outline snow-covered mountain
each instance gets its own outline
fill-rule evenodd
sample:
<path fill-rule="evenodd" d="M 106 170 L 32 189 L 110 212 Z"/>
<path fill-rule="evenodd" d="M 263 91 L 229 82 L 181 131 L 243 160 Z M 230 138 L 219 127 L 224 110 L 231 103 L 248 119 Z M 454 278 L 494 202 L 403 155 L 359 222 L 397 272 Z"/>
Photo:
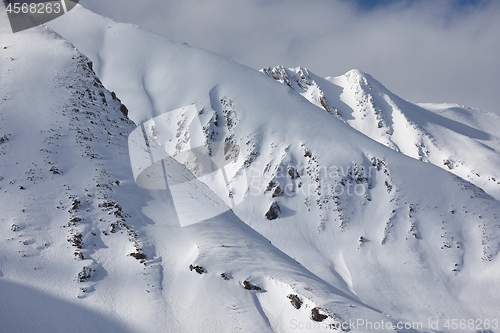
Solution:
<path fill-rule="evenodd" d="M 500 306 L 499 293 L 500 206 L 496 184 L 466 181 L 470 171 L 493 179 L 498 170 L 494 116 L 481 111 L 426 105 L 417 106 L 398 98 L 366 74 L 354 70 L 339 78 L 322 79 L 303 69 L 265 68 L 266 75 L 208 52 L 172 42 L 131 25 L 116 23 L 79 6 L 47 26 L 12 35 L 2 19 L 1 33 L 0 176 L 1 203 L 0 274 L 0 331 L 204 332 L 273 332 L 370 331 L 368 322 L 383 331 L 453 331 L 447 319 L 484 320 L 476 329 L 492 330 Z M 421 142 L 427 152 L 420 156 L 414 142 Z M 395 327 L 402 322 L 413 322 L 415 327 Z M 439 327 L 429 327 L 429 320 L 439 321 Z"/>
<path fill-rule="evenodd" d="M 287 69 L 282 66 L 273 67 L 260 70 L 281 83 L 285 84 L 319 107 L 335 115 L 357 130 L 386 146 L 414 158 L 436 165 L 457 175 L 481 188 L 494 197 L 500 200 L 500 138 L 497 131 L 500 126 L 500 115 L 454 104 L 415 104 L 402 99 L 392 93 L 379 82 L 369 75 L 353 69 L 342 76 L 322 78 L 301 67 Z"/>

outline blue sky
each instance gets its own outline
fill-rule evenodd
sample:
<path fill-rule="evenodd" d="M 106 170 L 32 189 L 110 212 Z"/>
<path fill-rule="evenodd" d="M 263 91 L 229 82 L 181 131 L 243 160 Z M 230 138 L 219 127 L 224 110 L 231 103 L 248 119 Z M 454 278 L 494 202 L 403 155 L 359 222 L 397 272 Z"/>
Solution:
<path fill-rule="evenodd" d="M 416 102 L 447 102 L 460 104 L 500 113 L 500 63 L 498 59 L 500 52 L 500 0 L 210 0 L 144 0 L 80 0 L 80 4 L 96 12 L 122 22 L 134 23 L 175 41 L 210 50 L 255 69 L 279 65 L 290 67 L 302 66 L 321 76 L 338 76 L 354 68 L 369 73 L 400 97 Z"/>

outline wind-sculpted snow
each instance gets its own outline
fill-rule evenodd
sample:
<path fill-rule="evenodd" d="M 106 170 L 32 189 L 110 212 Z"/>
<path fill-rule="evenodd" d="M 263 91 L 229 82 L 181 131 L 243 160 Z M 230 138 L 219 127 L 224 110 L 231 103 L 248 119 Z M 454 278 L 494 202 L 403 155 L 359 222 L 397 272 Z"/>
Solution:
<path fill-rule="evenodd" d="M 133 323 L 147 322 L 152 316 L 133 314 L 152 307 L 141 302 L 139 289 L 146 288 L 149 280 L 137 279 L 138 274 L 151 274 L 152 270 L 139 262 L 152 252 L 151 246 L 141 241 L 143 217 L 130 215 L 134 210 L 129 201 L 141 201 L 122 194 L 128 191 L 127 179 L 129 172 L 126 137 L 135 126 L 120 112 L 120 104 L 115 95 L 104 88 L 91 69 L 91 61 L 47 28 L 37 28 L 16 34 L 11 33 L 5 20 L 0 27 L 2 57 L 0 61 L 2 99 L 0 105 L 0 130 L 8 139 L 3 142 L 0 177 L 0 226 L 2 238 L 0 242 L 0 276 L 1 281 L 0 314 L 1 330 L 22 332 L 41 331 L 88 331 L 91 325 L 95 330 L 122 332 L 133 331 Z M 137 304 L 129 301 L 137 296 Z M 130 288 L 136 282 L 138 287 Z"/>
<path fill-rule="evenodd" d="M 136 128 L 123 114 L 124 107 L 115 93 L 106 90 L 92 70 L 92 62 L 47 28 L 38 28 L 11 36 L 3 25 L 0 32 L 2 38 L 0 68 L 2 75 L 2 100 L 0 111 L 1 146 L 2 150 L 0 188 L 4 194 L 0 201 L 2 238 L 0 242 L 0 320 L 2 329 L 20 332 L 44 331 L 169 332 L 228 332 L 241 331 L 271 332 L 292 323 L 312 325 L 311 317 L 322 319 L 323 327 L 335 327 L 354 317 L 397 325 L 396 319 L 387 318 L 352 295 L 332 287 L 272 245 L 269 241 L 247 226 L 226 207 L 224 213 L 200 223 L 180 229 L 177 209 L 173 209 L 171 193 L 161 188 L 145 190 L 137 186 L 130 163 L 128 137 Z M 179 202 L 199 207 L 223 207 L 225 203 L 187 169 L 178 163 L 167 164 L 169 175 L 176 179 L 187 176 L 191 180 L 185 188 L 198 198 Z M 200 133 L 217 141 L 218 135 L 230 139 L 239 120 L 229 101 L 221 98 L 222 120 L 207 116 L 206 132 L 202 127 Z M 235 158 L 234 141 L 224 139 L 224 157 Z M 292 292 L 305 304 L 300 310 L 292 306 L 286 296 Z M 176 147 L 188 150 L 190 142 L 184 142 Z M 192 117 L 185 127 L 187 133 L 192 125 Z M 212 155 L 218 156 L 213 144 Z"/>
<path fill-rule="evenodd" d="M 341 76 L 322 78 L 303 68 L 288 69 L 278 66 L 274 68 L 266 68 L 262 70 L 265 74 L 297 91 L 310 102 L 331 113 L 333 109 L 338 117 L 357 130 L 392 149 L 419 160 L 434 164 L 457 175 L 481 188 L 494 197 L 500 200 L 500 183 L 499 179 L 500 159 L 498 152 L 500 148 L 500 139 L 497 133 L 500 126 L 500 118 L 496 114 L 452 104 L 423 104 L 415 105 L 396 96 L 368 74 L 353 70 Z"/>
<path fill-rule="evenodd" d="M 65 260 L 46 255 L 60 267 L 47 274 L 44 257 L 35 257 L 16 267 L 13 260 L 1 257 L 1 279 L 16 280 L 43 289 L 55 278 L 65 289 L 63 297 L 105 310 L 106 317 L 122 320 L 131 331 L 205 332 L 212 330 L 224 332 L 293 332 L 306 329 L 317 332 L 341 327 L 348 331 L 370 331 L 364 326 L 341 326 L 350 322 L 392 323 L 381 331 L 393 331 L 399 322 L 421 323 L 417 331 L 453 331 L 445 326 L 447 319 L 496 319 L 498 310 L 500 223 L 500 203 L 475 185 L 451 173 L 448 164 L 459 170 L 447 147 L 426 154 L 427 140 L 438 144 L 439 132 L 432 130 L 436 124 L 453 131 L 446 142 L 493 145 L 494 135 L 459 120 L 460 111 L 428 112 L 389 94 L 367 76 L 355 71 L 329 86 L 304 68 L 291 80 L 289 70 L 274 71 L 279 83 L 264 74 L 242 66 L 211 53 L 174 43 L 133 26 L 116 23 L 78 7 L 49 25 L 94 62 L 92 67 L 110 93 L 94 81 L 88 63 L 85 70 L 77 70 L 71 58 L 82 59 L 66 42 L 51 35 L 52 43 L 68 50 L 52 66 L 32 77 L 49 91 L 55 87 L 50 73 L 60 72 L 60 94 L 44 94 L 44 109 L 54 110 L 50 117 L 69 139 L 71 132 L 64 122 L 70 113 L 59 100 L 70 101 L 70 89 L 77 89 L 76 102 L 87 109 L 73 116 L 79 140 L 92 139 L 92 143 L 80 143 L 86 164 L 77 159 L 63 167 L 63 158 L 57 159 L 56 172 L 63 173 L 61 183 L 73 191 L 62 205 L 69 218 L 81 218 L 67 242 L 68 231 L 56 222 L 46 226 L 55 249 L 71 248 Z M 31 192 L 31 183 L 12 183 L 16 161 L 29 173 L 22 177 L 38 177 L 29 155 L 14 159 L 30 141 L 19 139 L 21 131 L 5 125 L 0 128 L 0 137 L 7 137 L 0 147 L 11 162 L 0 183 L 23 204 L 33 197 L 46 206 L 42 192 Z M 9 104 L 3 108 L 24 116 L 24 128 L 47 131 L 53 126 L 33 122 L 34 101 L 13 94 L 24 85 L 14 80 L 4 90 Z M 22 219 L 21 207 L 11 207 L 7 216 L 13 216 L 18 223 L 2 223 L 7 234 L 29 229 L 27 244 L 0 243 L 13 256 L 19 246 L 31 246 L 35 234 L 35 218 Z M 138 127 L 125 123 L 112 129 L 112 116 L 122 118 L 120 97 Z M 449 161 L 444 169 L 415 159 L 422 152 L 422 160 L 446 156 Z M 8 53 L 19 46 L 36 54 L 23 39 L 26 35 L 18 34 L 20 40 L 9 39 Z M 88 204 L 86 194 L 97 195 L 108 192 L 108 200 Z M 406 105 L 410 105 L 415 131 L 406 128 Z M 68 140 L 54 138 L 42 148 L 50 151 Z M 16 62 L 2 58 L 2 73 L 12 71 Z M 77 300 L 75 286 L 81 284 L 89 296 Z M 70 156 L 76 149 L 63 146 L 57 150 L 61 156 Z M 72 83 L 88 73 L 89 85 Z M 309 93 L 322 110 L 302 97 Z M 52 220 L 48 212 L 36 220 Z M 439 321 L 440 327 L 429 327 L 429 321 Z M 7 123 L 17 123 L 10 112 Z M 79 261 L 78 249 L 88 262 Z M 79 122 L 85 121 L 94 137 Z M 423 146 L 413 148 L 416 137 Z M 18 58 L 20 53 L 14 52 L 6 57 Z M 475 139 L 458 141 L 459 135 Z M 109 135 L 117 147 L 106 140 Z"/>

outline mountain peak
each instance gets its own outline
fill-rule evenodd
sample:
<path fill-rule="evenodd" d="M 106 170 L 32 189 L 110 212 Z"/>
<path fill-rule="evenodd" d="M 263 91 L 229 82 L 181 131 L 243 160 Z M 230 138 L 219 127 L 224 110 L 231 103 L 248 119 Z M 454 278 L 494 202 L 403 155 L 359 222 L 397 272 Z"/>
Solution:
<path fill-rule="evenodd" d="M 351 70 L 340 76 L 322 78 L 301 67 L 286 69 L 280 65 L 273 70 L 269 68 L 262 70 L 269 76 L 293 89 L 313 104 L 327 111 L 335 110 L 334 114 L 345 123 L 387 147 L 416 159 L 436 165 L 474 183 L 496 198 L 500 199 L 499 173 L 493 166 L 500 162 L 500 156 L 496 153 L 500 148 L 500 139 L 491 124 L 500 125 L 500 116 L 454 104 L 414 104 L 403 99 L 392 93 L 381 83 L 370 75 L 356 69 Z M 467 151 L 461 150 L 460 145 L 475 148 Z"/>
<path fill-rule="evenodd" d="M 258 72 L 214 54 L 172 42 L 133 26 L 114 22 L 77 7 L 49 24 L 55 31 L 75 45 L 78 51 L 58 36 L 45 36 L 39 28 L 18 34 L 2 34 L 0 69 L 3 87 L 0 120 L 1 190 L 9 194 L 1 197 L 0 240 L 0 303 L 13 311 L 0 312 L 0 323 L 10 331 L 86 331 L 90 328 L 110 332 L 294 332 L 302 327 L 315 332 L 333 329 L 364 333 L 377 324 L 384 331 L 412 332 L 447 331 L 443 318 L 495 318 L 498 312 L 500 259 L 500 202 L 492 196 L 499 193 L 498 118 L 453 106 L 415 105 L 391 93 L 368 74 L 353 70 L 339 77 L 325 79 L 304 68 L 269 67 Z M 437 329 L 426 327 L 430 319 L 442 322 Z M 61 311 L 70 315 L 47 320 Z M 119 98 L 127 105 L 129 120 Z M 418 326 L 400 326 L 407 321 Z"/>
<path fill-rule="evenodd" d="M 316 75 L 312 76 L 307 69 L 302 67 L 290 68 L 286 69 L 283 65 L 279 65 L 273 68 L 269 67 L 259 70 L 263 73 L 266 74 L 278 82 L 286 85 L 297 92 L 315 105 L 323 109 L 329 113 L 334 114 L 340 118 L 341 112 L 336 107 L 331 105 L 326 98 L 324 93 L 321 88 L 316 82 L 317 78 Z"/>

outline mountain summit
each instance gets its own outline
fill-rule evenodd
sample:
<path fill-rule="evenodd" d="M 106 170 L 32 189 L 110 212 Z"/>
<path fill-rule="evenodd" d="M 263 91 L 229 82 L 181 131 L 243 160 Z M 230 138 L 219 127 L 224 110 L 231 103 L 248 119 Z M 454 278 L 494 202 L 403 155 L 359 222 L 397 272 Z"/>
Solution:
<path fill-rule="evenodd" d="M 2 100 L 0 106 L 1 209 L 0 270 L 0 320 L 8 331 L 52 331 L 155 332 L 247 332 L 344 331 L 453 332 L 453 319 L 474 320 L 478 329 L 492 330 L 498 313 L 500 225 L 498 138 L 493 129 L 499 121 L 495 115 L 455 105 L 413 104 L 394 95 L 370 75 L 354 70 L 335 78 L 322 78 L 303 68 L 288 69 L 281 66 L 256 71 L 212 53 L 173 42 L 131 25 L 118 23 L 77 6 L 71 12 L 45 26 L 12 35 L 3 24 L 1 44 Z"/>

